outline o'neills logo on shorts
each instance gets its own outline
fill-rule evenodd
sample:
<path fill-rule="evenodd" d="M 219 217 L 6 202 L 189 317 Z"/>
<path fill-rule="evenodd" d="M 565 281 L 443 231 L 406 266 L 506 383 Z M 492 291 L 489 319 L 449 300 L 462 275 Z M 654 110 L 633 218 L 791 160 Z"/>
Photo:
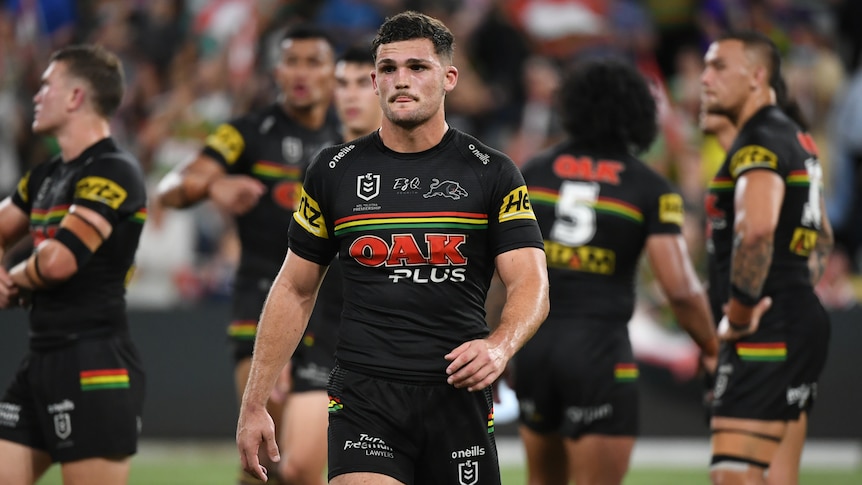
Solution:
<path fill-rule="evenodd" d="M 451 459 L 468 458 L 486 455 L 485 448 L 478 445 L 475 445 L 469 448 L 452 452 Z"/>

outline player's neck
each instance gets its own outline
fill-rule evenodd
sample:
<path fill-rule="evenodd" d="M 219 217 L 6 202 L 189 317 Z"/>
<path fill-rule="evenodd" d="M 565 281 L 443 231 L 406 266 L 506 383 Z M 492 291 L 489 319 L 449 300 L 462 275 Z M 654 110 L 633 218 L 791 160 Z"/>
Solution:
<path fill-rule="evenodd" d="M 316 130 L 322 127 L 326 120 L 328 107 L 328 104 L 321 103 L 306 107 L 298 107 L 289 105 L 285 102 L 281 102 L 281 108 L 289 117 L 302 126 L 310 130 Z"/>
<path fill-rule="evenodd" d="M 763 90 L 762 89 L 753 92 L 743 105 L 736 119 L 735 127 L 740 130 L 752 116 L 766 106 L 775 104 L 773 99 L 769 90 Z"/>
<path fill-rule="evenodd" d="M 56 133 L 56 137 L 61 153 L 64 162 L 68 162 L 78 158 L 81 154 L 85 150 L 99 141 L 111 135 L 109 122 L 103 118 L 93 115 L 83 119 L 71 121 Z"/>
<path fill-rule="evenodd" d="M 433 117 L 424 123 L 411 127 L 399 126 L 384 118 L 380 131 L 380 137 L 384 145 L 395 152 L 404 153 L 415 153 L 427 150 L 439 144 L 449 128 L 443 115 Z"/>

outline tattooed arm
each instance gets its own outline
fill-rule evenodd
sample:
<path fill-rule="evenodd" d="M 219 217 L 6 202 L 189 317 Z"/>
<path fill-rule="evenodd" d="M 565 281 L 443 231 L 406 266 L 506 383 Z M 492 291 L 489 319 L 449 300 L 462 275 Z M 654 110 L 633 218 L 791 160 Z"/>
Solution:
<path fill-rule="evenodd" d="M 811 275 L 811 280 L 812 286 L 816 286 L 818 282 L 824 273 L 828 258 L 832 250 L 834 243 L 833 232 L 825 208 L 825 204 L 822 192 L 821 191 L 820 201 L 822 217 L 815 246 L 809 258 L 808 264 Z"/>
<path fill-rule="evenodd" d="M 730 324 L 738 330 L 743 330 L 751 325 L 753 308 L 758 304 L 772 262 L 774 238 L 774 233 L 777 226 L 785 189 L 784 182 L 776 172 L 764 170 L 751 170 L 740 175 L 737 180 L 735 191 L 735 217 L 734 228 L 735 236 L 731 267 L 731 297 L 725 313 Z"/>

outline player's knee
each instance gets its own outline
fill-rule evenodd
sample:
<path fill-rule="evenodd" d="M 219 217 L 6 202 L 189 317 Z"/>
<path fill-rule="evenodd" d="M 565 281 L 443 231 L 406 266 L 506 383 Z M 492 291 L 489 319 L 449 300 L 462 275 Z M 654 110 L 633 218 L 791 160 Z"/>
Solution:
<path fill-rule="evenodd" d="M 713 455 L 710 467 L 710 478 L 713 485 L 741 485 L 751 483 L 762 484 L 765 472 L 770 464 L 742 457 L 726 455 Z"/>
<path fill-rule="evenodd" d="M 301 463 L 297 460 L 283 459 L 279 465 L 279 474 L 284 485 L 316 485 L 324 483 L 322 477 L 322 470 L 316 469 L 308 464 Z"/>

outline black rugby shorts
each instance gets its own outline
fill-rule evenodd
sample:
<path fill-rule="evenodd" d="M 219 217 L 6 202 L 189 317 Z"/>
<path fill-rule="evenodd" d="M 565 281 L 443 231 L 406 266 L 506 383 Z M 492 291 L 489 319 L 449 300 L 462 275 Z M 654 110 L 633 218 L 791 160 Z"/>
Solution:
<path fill-rule="evenodd" d="M 499 467 L 493 428 L 493 399 L 489 388 L 481 392 L 470 392 L 464 389 L 457 389 L 445 383 L 421 383 L 399 382 L 360 374 L 336 365 L 330 379 L 328 390 L 330 396 L 328 445 L 329 478 L 352 472 L 369 472 L 387 475 L 409 485 L 469 484 L 474 485 L 500 485 Z"/>

